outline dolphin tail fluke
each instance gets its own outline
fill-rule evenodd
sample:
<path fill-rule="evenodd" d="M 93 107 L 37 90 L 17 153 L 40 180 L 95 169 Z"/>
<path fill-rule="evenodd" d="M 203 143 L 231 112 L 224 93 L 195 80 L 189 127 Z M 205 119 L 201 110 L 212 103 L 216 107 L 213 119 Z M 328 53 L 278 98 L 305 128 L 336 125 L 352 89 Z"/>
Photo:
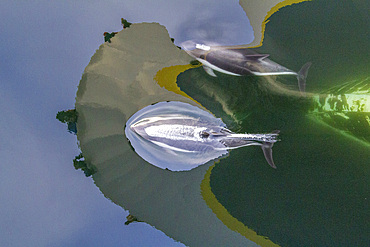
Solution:
<path fill-rule="evenodd" d="M 246 146 L 256 145 L 261 146 L 264 156 L 266 160 L 270 166 L 276 169 L 273 159 L 272 154 L 272 150 L 273 144 L 279 140 L 277 138 L 280 131 L 276 130 L 268 134 L 237 134 L 233 133 L 227 134 L 222 137 L 220 141 L 227 149 L 233 149 Z"/>
<path fill-rule="evenodd" d="M 275 164 L 274 163 L 272 155 L 272 151 L 273 143 L 268 142 L 264 142 L 261 146 L 262 150 L 263 150 L 264 156 L 266 160 L 271 167 L 276 169 L 277 168 Z"/>
<path fill-rule="evenodd" d="M 275 164 L 274 163 L 272 155 L 272 149 L 274 142 L 275 142 L 278 140 L 276 139 L 274 141 L 270 142 L 265 142 L 261 145 L 262 151 L 263 149 L 264 156 L 266 160 L 271 167 L 276 169 L 277 168 Z M 278 137 L 276 136 L 281 132 L 278 130 L 276 130 L 270 133 L 276 137 L 274 138 Z"/>
<path fill-rule="evenodd" d="M 305 92 L 306 84 L 306 80 L 308 73 L 308 71 L 310 67 L 312 64 L 311 62 L 307 62 L 307 63 L 303 65 L 301 69 L 299 71 L 297 76 L 298 80 L 298 86 L 301 93 L 303 93 Z"/>

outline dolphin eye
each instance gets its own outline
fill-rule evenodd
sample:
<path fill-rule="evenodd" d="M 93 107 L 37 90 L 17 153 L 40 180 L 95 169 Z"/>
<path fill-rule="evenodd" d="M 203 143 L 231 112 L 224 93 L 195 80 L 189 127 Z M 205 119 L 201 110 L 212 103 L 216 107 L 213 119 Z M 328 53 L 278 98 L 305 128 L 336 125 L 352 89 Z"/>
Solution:
<path fill-rule="evenodd" d="M 205 133 L 204 131 L 200 133 L 200 137 L 203 138 L 208 138 L 210 134 L 206 132 Z"/>

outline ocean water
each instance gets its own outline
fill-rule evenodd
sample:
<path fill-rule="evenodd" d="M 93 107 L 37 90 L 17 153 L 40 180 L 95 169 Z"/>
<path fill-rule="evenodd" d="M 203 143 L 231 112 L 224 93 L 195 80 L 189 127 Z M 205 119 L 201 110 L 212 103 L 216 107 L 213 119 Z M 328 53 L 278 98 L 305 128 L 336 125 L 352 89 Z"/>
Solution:
<path fill-rule="evenodd" d="M 258 147 L 234 150 L 227 159 L 223 159 L 213 168 L 210 178 L 210 187 L 220 203 L 224 206 L 231 215 L 260 234 L 269 238 L 274 242 L 282 246 L 365 246 L 369 244 L 369 196 L 370 132 L 369 111 L 362 112 L 358 111 L 350 113 L 342 110 L 342 116 L 328 115 L 329 121 L 323 121 L 319 113 L 312 112 L 314 107 L 311 97 L 304 98 L 276 92 L 266 79 L 251 76 L 235 77 L 219 74 L 217 78 L 209 77 L 200 67 L 183 73 L 177 78 L 180 88 L 218 116 L 221 116 L 234 131 L 245 132 L 268 132 L 276 129 L 280 130 L 281 142 L 276 143 L 273 149 L 274 159 L 278 170 L 273 170 L 265 164 L 263 155 Z M 369 47 L 368 42 L 369 28 L 365 22 L 363 4 L 350 1 L 313 1 L 296 6 L 285 7 L 271 17 L 266 29 L 263 45 L 255 50 L 262 54 L 270 54 L 271 59 L 296 71 L 307 61 L 312 62 L 307 81 L 307 91 L 325 98 L 327 88 L 348 84 L 361 89 L 362 104 L 369 104 Z M 296 78 L 287 76 L 274 79 L 297 91 Z M 346 128 L 342 128 L 341 121 L 349 123 Z M 333 94 L 340 95 L 346 93 L 333 90 Z M 361 121 L 361 125 L 355 125 Z"/>
<path fill-rule="evenodd" d="M 367 246 L 369 242 L 370 151 L 369 75 L 368 17 L 364 8 L 369 5 L 362 1 L 331 1 L 315 0 L 284 7 L 270 17 L 265 29 L 263 44 L 255 50 L 287 68 L 297 71 L 308 61 L 313 62 L 307 77 L 306 97 L 302 97 L 298 90 L 297 78 L 293 76 L 259 77 L 255 76 L 232 76 L 216 72 L 217 77 L 210 77 L 201 67 L 189 66 L 191 58 L 172 44 L 164 28 L 154 24 L 136 24 L 116 35 L 111 44 L 104 44 L 93 57 L 82 78 L 77 95 L 76 108 L 80 115 L 77 125 L 77 135 L 86 161 L 98 171 L 93 177 L 95 183 L 106 197 L 126 209 L 137 218 L 154 226 L 172 238 L 190 246 L 257 246 L 326 246 Z M 260 147 L 247 147 L 231 151 L 229 155 L 216 162 L 212 161 L 188 172 L 173 172 L 155 167 L 144 161 L 131 147 L 123 131 L 127 119 L 143 107 L 161 101 L 180 101 L 204 108 L 224 121 L 230 130 L 242 133 L 266 133 L 280 129 L 280 141 L 273 146 L 273 156 L 277 169 L 272 169 L 265 160 Z M 360 103 L 363 108 L 346 108 L 334 107 L 330 110 L 317 106 L 317 98 L 326 101 L 330 92 L 333 96 L 356 95 L 357 102 L 347 102 L 350 107 Z M 168 89 L 170 80 L 179 89 Z"/>

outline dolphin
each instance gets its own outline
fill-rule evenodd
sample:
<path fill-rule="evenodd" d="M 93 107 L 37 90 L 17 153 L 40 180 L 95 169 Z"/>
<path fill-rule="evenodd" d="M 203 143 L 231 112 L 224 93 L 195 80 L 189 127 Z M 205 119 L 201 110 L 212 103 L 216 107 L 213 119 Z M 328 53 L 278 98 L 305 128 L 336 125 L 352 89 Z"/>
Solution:
<path fill-rule="evenodd" d="M 125 132 L 135 150 L 139 155 L 150 163 L 162 168 L 163 166 L 171 170 L 177 170 L 181 169 L 186 170 L 191 169 L 228 153 L 228 150 L 248 146 L 256 145 L 261 147 L 266 160 L 271 167 L 276 168 L 272 156 L 272 146 L 276 142 L 279 131 L 274 131 L 271 133 L 263 134 L 235 133 L 227 129 L 225 124 L 219 119 L 195 106 L 180 102 L 161 102 L 142 109 L 131 117 L 126 125 Z M 183 163 L 183 165 L 175 165 Z"/>
<path fill-rule="evenodd" d="M 182 45 L 187 53 L 198 61 L 202 63 L 205 72 L 211 76 L 216 77 L 214 70 L 225 74 L 237 76 L 251 75 L 260 76 L 283 75 L 295 75 L 298 80 L 298 85 L 300 92 L 304 92 L 305 90 L 308 71 L 312 63 L 311 62 L 305 63 L 298 72 L 293 71 L 268 59 L 269 54 L 259 54 L 250 49 L 238 46 L 231 47 L 215 46 L 210 46 L 203 44 L 195 44 L 195 45 L 195 49 L 189 49 L 189 46 L 194 47 L 193 41 L 185 41 Z"/>

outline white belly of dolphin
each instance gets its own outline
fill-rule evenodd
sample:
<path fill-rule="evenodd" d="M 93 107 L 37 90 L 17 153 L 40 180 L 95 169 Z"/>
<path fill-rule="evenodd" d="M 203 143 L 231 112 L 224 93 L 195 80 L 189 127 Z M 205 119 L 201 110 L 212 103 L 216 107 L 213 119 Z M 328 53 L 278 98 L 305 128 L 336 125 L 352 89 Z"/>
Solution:
<path fill-rule="evenodd" d="M 297 73 L 292 71 L 293 72 L 286 71 L 288 72 L 261 72 L 251 71 L 252 74 L 258 76 L 263 76 L 278 75 L 297 75 Z"/>
<path fill-rule="evenodd" d="M 215 70 L 222 73 L 235 76 L 242 76 L 239 74 L 233 73 L 222 69 L 212 64 L 205 60 L 198 58 L 196 59 L 204 65 L 202 66 L 205 66 L 213 70 Z M 213 74 L 213 75 L 210 76 L 217 76 Z"/>

